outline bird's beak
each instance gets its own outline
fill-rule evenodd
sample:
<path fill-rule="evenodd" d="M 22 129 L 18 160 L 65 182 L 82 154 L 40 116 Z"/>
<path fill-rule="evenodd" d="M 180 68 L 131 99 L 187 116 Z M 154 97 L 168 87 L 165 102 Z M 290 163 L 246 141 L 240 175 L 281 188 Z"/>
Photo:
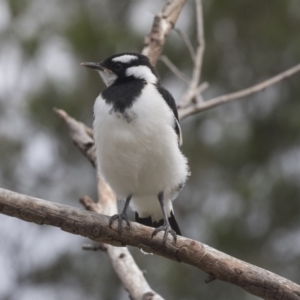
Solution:
<path fill-rule="evenodd" d="M 82 62 L 80 65 L 90 68 L 102 71 L 104 71 L 105 68 L 100 64 L 102 63 L 86 62 Z"/>

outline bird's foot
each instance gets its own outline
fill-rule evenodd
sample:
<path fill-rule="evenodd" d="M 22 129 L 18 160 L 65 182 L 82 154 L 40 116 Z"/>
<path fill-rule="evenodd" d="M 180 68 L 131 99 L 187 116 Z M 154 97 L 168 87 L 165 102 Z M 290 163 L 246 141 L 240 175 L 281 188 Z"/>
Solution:
<path fill-rule="evenodd" d="M 152 234 L 151 238 L 152 238 L 157 235 L 158 232 L 163 231 L 164 231 L 163 244 L 166 244 L 167 239 L 169 232 L 172 235 L 175 242 L 176 244 L 177 239 L 177 235 L 175 231 L 173 230 L 169 224 L 165 224 L 155 229 Z"/>
<path fill-rule="evenodd" d="M 122 220 L 125 220 L 127 225 L 128 225 L 129 229 L 131 227 L 130 224 L 129 218 L 128 217 L 126 213 L 122 213 L 120 214 L 116 214 L 111 217 L 109 221 L 109 227 L 111 227 L 114 221 L 117 220 L 118 220 L 118 229 L 120 236 L 122 232 Z"/>

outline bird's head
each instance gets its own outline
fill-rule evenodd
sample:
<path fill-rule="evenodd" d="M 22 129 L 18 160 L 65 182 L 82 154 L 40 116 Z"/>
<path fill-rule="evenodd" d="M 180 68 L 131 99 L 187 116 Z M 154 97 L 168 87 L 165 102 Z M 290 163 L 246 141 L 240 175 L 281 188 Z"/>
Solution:
<path fill-rule="evenodd" d="M 97 70 L 100 74 L 106 86 L 110 86 L 115 83 L 120 82 L 131 80 L 141 80 L 154 84 L 158 83 L 159 79 L 158 74 L 156 70 L 151 64 L 148 58 L 142 54 L 132 53 L 123 53 L 114 55 L 107 58 L 101 62 L 97 63 L 91 62 L 87 62 L 81 63 L 81 65 Z"/>

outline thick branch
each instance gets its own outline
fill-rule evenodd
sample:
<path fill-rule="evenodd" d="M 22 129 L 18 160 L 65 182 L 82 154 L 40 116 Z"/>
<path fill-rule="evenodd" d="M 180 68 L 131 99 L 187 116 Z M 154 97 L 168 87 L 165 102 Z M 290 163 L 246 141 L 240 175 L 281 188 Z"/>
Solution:
<path fill-rule="evenodd" d="M 152 239 L 151 236 L 153 229 L 136 223 L 131 223 L 131 229 L 129 229 L 123 224 L 124 228 L 121 237 L 118 232 L 117 224 L 113 224 L 112 228 L 109 227 L 109 217 L 67 206 L 39 199 L 2 189 L 0 189 L 0 213 L 34 223 L 41 225 L 45 224 L 58 227 L 65 231 L 75 234 L 85 236 L 95 241 L 109 244 L 115 246 L 121 246 L 130 245 L 175 261 L 183 262 L 201 269 L 212 277 L 238 286 L 250 293 L 264 299 L 300 300 L 300 286 L 290 281 L 275 274 L 242 261 L 216 250 L 202 243 L 183 237 L 178 236 L 177 244 L 170 236 L 166 245 L 162 244 L 163 233 L 160 233 Z M 120 256 L 120 261 L 124 258 Z"/>
<path fill-rule="evenodd" d="M 245 97 L 263 90 L 268 87 L 273 85 L 285 79 L 294 75 L 300 71 L 300 64 L 299 64 L 273 77 L 258 84 L 243 90 L 214 98 L 211 99 L 186 108 L 179 109 L 179 118 L 182 119 L 186 118 L 188 116 L 198 113 L 202 111 L 207 110 L 220 105 Z"/>
<path fill-rule="evenodd" d="M 184 4 L 185 4 L 186 0 L 170 0 L 163 8 L 161 12 L 160 12 L 155 16 L 153 24 L 150 32 L 146 36 L 144 42 L 144 46 L 142 50 L 142 54 L 148 56 L 152 65 L 155 65 L 161 53 L 167 36 L 169 32 L 174 26 L 181 11 Z"/>

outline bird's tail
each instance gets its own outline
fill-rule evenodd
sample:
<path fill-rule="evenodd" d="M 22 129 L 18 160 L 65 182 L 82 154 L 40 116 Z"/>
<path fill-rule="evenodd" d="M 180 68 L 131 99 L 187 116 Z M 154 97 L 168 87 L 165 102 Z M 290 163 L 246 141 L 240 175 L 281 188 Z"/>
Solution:
<path fill-rule="evenodd" d="M 153 222 L 150 215 L 148 218 L 140 218 L 137 212 L 135 212 L 135 221 L 143 225 L 156 228 L 163 225 L 163 219 L 157 222 Z M 182 235 L 181 232 L 181 231 L 175 218 L 173 211 L 171 209 L 170 217 L 168 218 L 171 228 L 175 231 L 177 235 Z"/>

